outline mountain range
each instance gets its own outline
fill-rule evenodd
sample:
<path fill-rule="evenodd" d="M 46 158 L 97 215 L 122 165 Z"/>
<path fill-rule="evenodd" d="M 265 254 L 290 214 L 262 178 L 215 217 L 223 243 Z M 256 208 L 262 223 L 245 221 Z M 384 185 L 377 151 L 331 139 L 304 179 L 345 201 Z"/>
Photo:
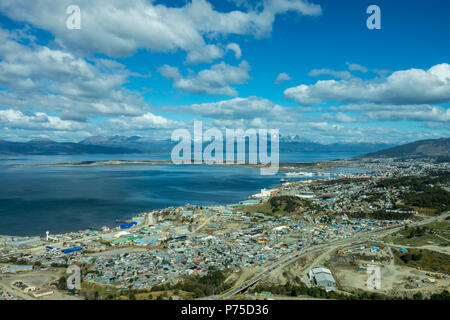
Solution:
<path fill-rule="evenodd" d="M 379 158 L 379 157 L 402 158 L 419 158 L 430 157 L 443 159 L 446 158 L 450 158 L 450 138 L 441 138 L 439 139 L 434 139 L 422 140 L 413 142 L 374 152 L 361 156 L 368 158 L 374 157 Z"/>
<path fill-rule="evenodd" d="M 279 148 L 280 152 L 359 152 L 363 153 L 368 152 L 372 152 L 395 146 L 391 144 L 375 143 L 344 143 L 322 144 L 309 141 L 299 136 L 288 136 L 284 137 L 280 137 L 280 144 Z M 81 141 L 80 144 L 91 145 L 98 145 L 108 147 L 123 147 L 131 149 L 136 149 L 144 153 L 170 153 L 172 149 L 177 143 L 170 140 L 148 140 L 138 136 L 129 137 L 119 136 L 108 137 L 94 136 Z M 210 143 L 208 142 L 204 142 L 204 147 Z M 270 144 L 268 148 L 270 151 Z"/>
<path fill-rule="evenodd" d="M 65 142 L 57 142 L 46 139 L 32 140 L 26 142 L 13 142 L 2 140 L 0 140 L 0 154 L 7 155 L 64 155 L 87 154 L 121 154 L 140 153 L 139 150 L 132 149 L 125 147 L 112 147 L 97 145 L 91 145 L 79 143 Z"/>
<path fill-rule="evenodd" d="M 13 142 L 0 140 L 0 154 L 9 155 L 64 155 L 87 154 L 130 154 L 134 153 L 155 154 L 168 154 L 177 143 L 170 140 L 155 140 L 147 139 L 137 136 L 128 137 L 116 135 L 111 137 L 93 136 L 85 139 L 77 143 L 73 142 L 57 142 L 47 139 L 31 140 L 27 142 Z M 424 157 L 448 157 L 450 148 L 450 139 L 446 138 L 418 141 L 398 146 L 390 144 L 378 143 L 343 143 L 323 144 L 309 141 L 299 136 L 290 136 L 286 137 L 280 137 L 280 145 L 279 150 L 284 153 L 295 152 L 340 152 L 347 153 L 354 152 L 367 154 L 360 157 L 401 157 L 405 158 Z M 206 145 L 210 142 L 203 142 Z"/>

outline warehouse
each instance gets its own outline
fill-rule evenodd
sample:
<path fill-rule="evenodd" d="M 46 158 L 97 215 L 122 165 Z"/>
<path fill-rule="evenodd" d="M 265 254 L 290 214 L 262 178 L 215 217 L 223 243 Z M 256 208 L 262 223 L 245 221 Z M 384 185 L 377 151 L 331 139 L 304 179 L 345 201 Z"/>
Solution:
<path fill-rule="evenodd" d="M 51 295 L 54 293 L 53 290 L 49 289 L 41 289 L 39 290 L 38 290 L 32 293 L 32 294 L 35 298 L 39 298 L 44 296 Z"/>
<path fill-rule="evenodd" d="M 334 287 L 336 284 L 335 280 L 330 270 L 325 268 L 315 268 L 311 269 L 308 275 L 309 275 L 310 279 L 314 280 L 315 284 L 319 286 L 326 287 L 328 292 L 329 291 L 334 290 Z"/>
<path fill-rule="evenodd" d="M 14 283 L 14 286 L 19 289 L 24 293 L 28 293 L 36 290 L 36 288 L 32 286 L 30 286 L 21 281 L 18 281 Z"/>
<path fill-rule="evenodd" d="M 72 247 L 67 249 L 62 249 L 61 252 L 67 254 L 69 254 L 75 252 L 82 251 L 82 247 L 78 246 L 74 246 L 76 247 Z"/>
<path fill-rule="evenodd" d="M 135 221 L 132 222 L 123 224 L 120 225 L 120 229 L 128 229 L 132 227 L 137 225 L 137 222 Z"/>

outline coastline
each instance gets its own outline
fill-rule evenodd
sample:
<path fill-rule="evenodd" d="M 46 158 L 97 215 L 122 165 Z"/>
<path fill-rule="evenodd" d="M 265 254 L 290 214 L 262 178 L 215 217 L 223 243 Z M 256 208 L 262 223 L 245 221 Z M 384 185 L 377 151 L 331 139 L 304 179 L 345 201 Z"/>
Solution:
<path fill-rule="evenodd" d="M 64 236 L 66 234 L 85 232 L 94 228 L 92 227 L 88 227 L 76 230 L 56 233 L 52 235 Z M 0 234 L 0 238 L 3 237 L 26 238 L 43 237 L 39 234 L 32 234 L 24 236 L 10 235 Z M 130 221 L 140 216 L 145 215 L 146 212 L 142 212 L 138 213 L 132 213 L 131 216 L 118 219 L 124 222 L 126 221 Z M 158 208 L 152 209 L 148 212 L 155 210 L 159 210 L 163 211 L 172 208 L 182 208 L 191 203 L 187 202 L 182 205 L 173 206 L 169 206 Z M 40 165 L 22 166 L 25 167 L 59 167 L 63 165 L 54 164 L 56 165 Z M 246 199 L 241 199 L 241 200 L 227 204 L 222 204 L 218 203 L 210 206 L 223 206 L 232 205 Z M 111 229 L 116 227 L 119 225 L 113 220 L 116 218 L 112 218 L 111 221 Z M 274 186 L 266 186 L 266 188 L 273 188 L 277 187 L 281 185 L 280 182 Z M 101 166 L 99 163 L 94 165 L 74 165 L 77 166 Z M 163 165 L 167 163 L 157 163 L 156 165 Z M 253 194 L 248 194 L 247 199 L 252 195 Z M 257 167 L 247 167 L 250 168 L 257 169 Z M 170 162 L 169 165 L 175 165 Z M 137 164 L 140 165 L 148 165 L 146 164 Z M 123 163 L 122 166 L 127 164 Z M 115 165 L 114 163 L 110 165 Z M 161 161 L 164 162 L 164 160 Z"/>
<path fill-rule="evenodd" d="M 258 164 L 220 163 L 215 163 L 211 164 L 204 161 L 201 163 L 189 163 L 175 164 L 170 160 L 107 160 L 103 161 L 92 161 L 70 162 L 59 163 L 37 164 L 32 164 L 28 165 L 24 164 L 16 164 L 0 165 L 2 167 L 32 168 L 37 167 L 86 167 L 109 166 L 143 166 L 166 165 L 204 165 L 227 166 L 231 166 L 251 168 L 261 169 L 262 168 L 268 168 L 269 165 Z M 278 171 L 301 170 L 312 170 L 316 171 L 331 170 L 338 168 L 359 168 L 354 163 L 355 160 L 351 159 L 338 159 L 333 160 L 310 162 L 278 162 Z"/>
<path fill-rule="evenodd" d="M 87 161 L 67 163 L 57 163 L 43 164 L 27 165 L 13 164 L 2 167 L 32 168 L 37 167 L 90 167 L 113 166 L 124 166 L 128 165 L 143 166 L 174 165 L 171 160 L 107 160 L 105 161 Z M 332 170 L 340 168 L 359 168 L 359 166 L 350 159 L 346 160 L 329 160 L 325 161 L 304 163 L 296 162 L 286 162 L 280 163 L 279 171 L 285 172 L 306 170 L 307 171 L 317 171 Z M 259 164 L 255 165 L 251 164 L 212 164 L 212 166 L 241 167 L 259 169 L 265 166 Z M 95 227 L 87 226 L 87 227 L 72 231 L 64 231 L 56 234 L 61 235 L 72 233 L 82 232 L 96 228 L 101 228 L 96 226 Z M 189 204 L 189 200 L 181 205 L 163 207 L 150 210 L 165 210 L 169 208 L 180 208 Z M 0 237 L 12 237 L 25 238 L 42 236 L 39 234 L 19 236 L 15 235 L 6 235 L 2 234 Z M 123 218 L 124 221 L 134 219 L 143 213 L 132 213 L 132 214 Z M 230 205 L 235 204 L 246 198 L 228 204 L 218 203 L 214 204 L 210 204 L 211 206 Z M 265 186 L 265 188 L 276 188 L 283 184 L 279 182 L 274 185 Z M 245 195 L 247 200 L 254 193 Z M 286 180 L 292 177 L 286 176 Z M 198 164 L 199 165 L 206 165 L 206 163 Z M 183 165 L 193 165 L 191 164 L 180 164 Z M 112 228 L 117 227 L 117 222 L 116 224 Z M 111 218 L 111 223 L 115 220 Z M 321 179 L 321 177 L 317 177 L 316 179 Z M 256 192 L 261 189 L 253 191 Z"/>

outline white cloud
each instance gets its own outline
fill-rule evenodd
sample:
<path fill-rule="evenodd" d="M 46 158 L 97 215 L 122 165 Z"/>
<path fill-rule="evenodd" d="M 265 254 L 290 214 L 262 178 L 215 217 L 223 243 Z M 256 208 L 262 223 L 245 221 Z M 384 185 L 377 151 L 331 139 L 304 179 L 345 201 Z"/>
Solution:
<path fill-rule="evenodd" d="M 189 93 L 200 94 L 226 95 L 233 96 L 237 96 L 237 91 L 229 85 L 245 83 L 250 77 L 248 74 L 250 67 L 246 61 L 242 61 L 238 67 L 231 66 L 223 62 L 214 65 L 209 69 L 205 69 L 199 72 L 195 75 L 190 75 L 186 77 L 181 76 L 177 68 L 166 65 L 161 66 L 158 70 L 165 78 L 174 80 L 174 87 Z"/>
<path fill-rule="evenodd" d="M 446 63 L 436 65 L 427 70 L 415 69 L 404 70 L 395 72 L 385 79 L 379 79 L 367 80 L 357 79 L 334 81 L 336 80 L 321 80 L 312 85 L 301 85 L 287 89 L 283 92 L 287 98 L 293 99 L 302 105 L 313 105 L 328 101 L 336 101 L 346 103 L 359 102 L 401 104 L 411 104 L 444 103 L 450 102 L 450 65 Z"/>
<path fill-rule="evenodd" d="M 168 79 L 172 79 L 174 80 L 182 78 L 182 77 L 178 69 L 178 68 L 167 65 L 164 65 L 158 68 L 158 72 L 165 78 Z"/>
<path fill-rule="evenodd" d="M 337 107 L 333 106 L 328 109 L 329 111 L 338 112 L 337 114 L 325 114 L 324 117 L 329 120 L 333 120 L 339 122 L 368 122 L 369 120 L 382 121 L 396 121 L 405 120 L 421 122 L 450 122 L 450 110 L 444 107 L 428 105 L 391 105 L 369 104 L 363 104 L 361 105 L 346 105 Z M 352 117 L 340 111 L 358 113 L 358 117 Z"/>
<path fill-rule="evenodd" d="M 270 101 L 271 100 L 253 96 L 245 98 L 239 98 L 241 97 L 216 102 L 196 104 L 187 106 L 167 107 L 163 109 L 165 110 L 177 113 L 186 113 L 198 115 L 212 119 L 231 120 L 239 120 L 243 119 L 248 120 L 252 120 L 260 118 L 265 118 L 271 120 L 288 120 L 292 121 L 297 116 L 297 120 L 300 115 L 296 109 L 292 108 L 283 107 Z"/>
<path fill-rule="evenodd" d="M 93 59 L 89 62 L 63 50 L 52 49 L 33 43 L 29 46 L 19 43 L 15 33 L 0 29 L 0 41 L 2 45 L 0 49 L 0 85 L 8 90 L 0 90 L 0 107 L 7 108 L 16 108 L 58 113 L 64 119 L 84 119 L 90 116 L 127 114 L 132 115 L 142 114 L 148 107 L 139 94 L 121 87 L 131 74 L 126 70 L 124 66 L 114 61 L 105 59 Z"/>
<path fill-rule="evenodd" d="M 326 113 L 322 115 L 324 120 L 343 123 L 367 122 L 367 119 L 365 119 L 359 116 L 360 117 L 354 117 L 344 113 L 340 112 L 339 112 L 335 114 Z"/>
<path fill-rule="evenodd" d="M 58 117 L 50 116 L 44 113 L 40 112 L 25 114 L 19 111 L 11 109 L 0 110 L 0 123 L 3 130 L 8 129 L 8 130 L 15 129 L 35 130 L 56 131 L 74 131 L 85 130 L 90 125 L 73 121 L 62 120 Z"/>
<path fill-rule="evenodd" d="M 445 109 L 441 107 L 431 106 L 424 110 L 396 110 L 374 111 L 366 113 L 370 119 L 380 121 L 396 121 L 403 120 L 418 121 L 441 122 L 450 122 L 450 109 Z"/>
<path fill-rule="evenodd" d="M 187 56 L 186 63 L 188 64 L 209 63 L 217 59 L 221 58 L 224 54 L 224 50 L 221 48 L 215 45 L 208 45 L 189 51 Z"/>
<path fill-rule="evenodd" d="M 144 48 L 156 52 L 164 52 L 179 50 L 191 51 L 205 46 L 204 37 L 208 35 L 251 35 L 257 37 L 267 36 L 271 33 L 274 20 L 276 15 L 291 11 L 299 14 L 315 16 L 321 14 L 321 6 L 301 0 L 271 0 L 265 1 L 263 10 L 257 10 L 221 12 L 215 10 L 211 4 L 205 0 L 193 0 L 180 7 L 169 7 L 162 4 L 155 4 L 151 1 L 137 0 L 132 2 L 125 0 L 79 0 L 75 3 L 81 8 L 81 30 L 67 30 L 65 22 L 67 18 L 66 8 L 73 4 L 73 0 L 37 0 L 33 1 L 25 0 L 1 0 L 0 5 L 0 12 L 15 20 L 28 22 L 53 34 L 57 43 L 64 47 L 68 47 L 90 53 L 103 53 L 113 57 L 126 56 L 130 55 L 139 48 Z"/>
<path fill-rule="evenodd" d="M 31 136 L 36 137 L 49 138 L 57 141 L 78 140 L 94 135 L 112 136 L 120 132 L 125 135 L 141 135 L 150 136 L 161 140 L 164 136 L 169 137 L 172 129 L 185 126 L 185 123 L 175 121 L 150 113 L 146 113 L 137 117 L 129 116 L 122 116 L 95 123 L 63 120 L 56 116 L 51 116 L 41 112 L 30 112 L 26 113 L 16 110 L 9 109 L 5 110 L 0 110 L 0 133 L 3 139 L 20 140 L 29 140 Z"/>
<path fill-rule="evenodd" d="M 120 130 L 139 130 L 162 129 L 167 129 L 179 127 L 181 123 L 159 116 L 155 115 L 151 113 L 147 113 L 142 115 L 134 117 L 122 116 L 116 118 L 110 119 L 106 121 L 105 126 L 106 127 L 115 131 Z"/>
<path fill-rule="evenodd" d="M 279 84 L 285 81 L 288 81 L 293 79 L 286 73 L 283 72 L 279 74 L 278 75 L 274 83 L 277 84 Z"/>
<path fill-rule="evenodd" d="M 364 66 L 357 64 L 355 64 L 347 62 L 348 69 L 351 71 L 359 71 L 364 73 L 368 72 L 368 68 L 367 68 Z"/>

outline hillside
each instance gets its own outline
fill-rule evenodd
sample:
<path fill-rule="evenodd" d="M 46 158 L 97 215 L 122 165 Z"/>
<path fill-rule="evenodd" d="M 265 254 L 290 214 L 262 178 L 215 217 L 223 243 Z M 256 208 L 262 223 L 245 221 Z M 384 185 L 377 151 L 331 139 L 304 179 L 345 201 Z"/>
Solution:
<path fill-rule="evenodd" d="M 398 146 L 370 153 L 358 157 L 361 158 L 390 157 L 391 158 L 420 158 L 424 157 L 443 158 L 450 158 L 450 138 L 441 138 L 439 139 L 434 139 L 422 140 Z"/>

